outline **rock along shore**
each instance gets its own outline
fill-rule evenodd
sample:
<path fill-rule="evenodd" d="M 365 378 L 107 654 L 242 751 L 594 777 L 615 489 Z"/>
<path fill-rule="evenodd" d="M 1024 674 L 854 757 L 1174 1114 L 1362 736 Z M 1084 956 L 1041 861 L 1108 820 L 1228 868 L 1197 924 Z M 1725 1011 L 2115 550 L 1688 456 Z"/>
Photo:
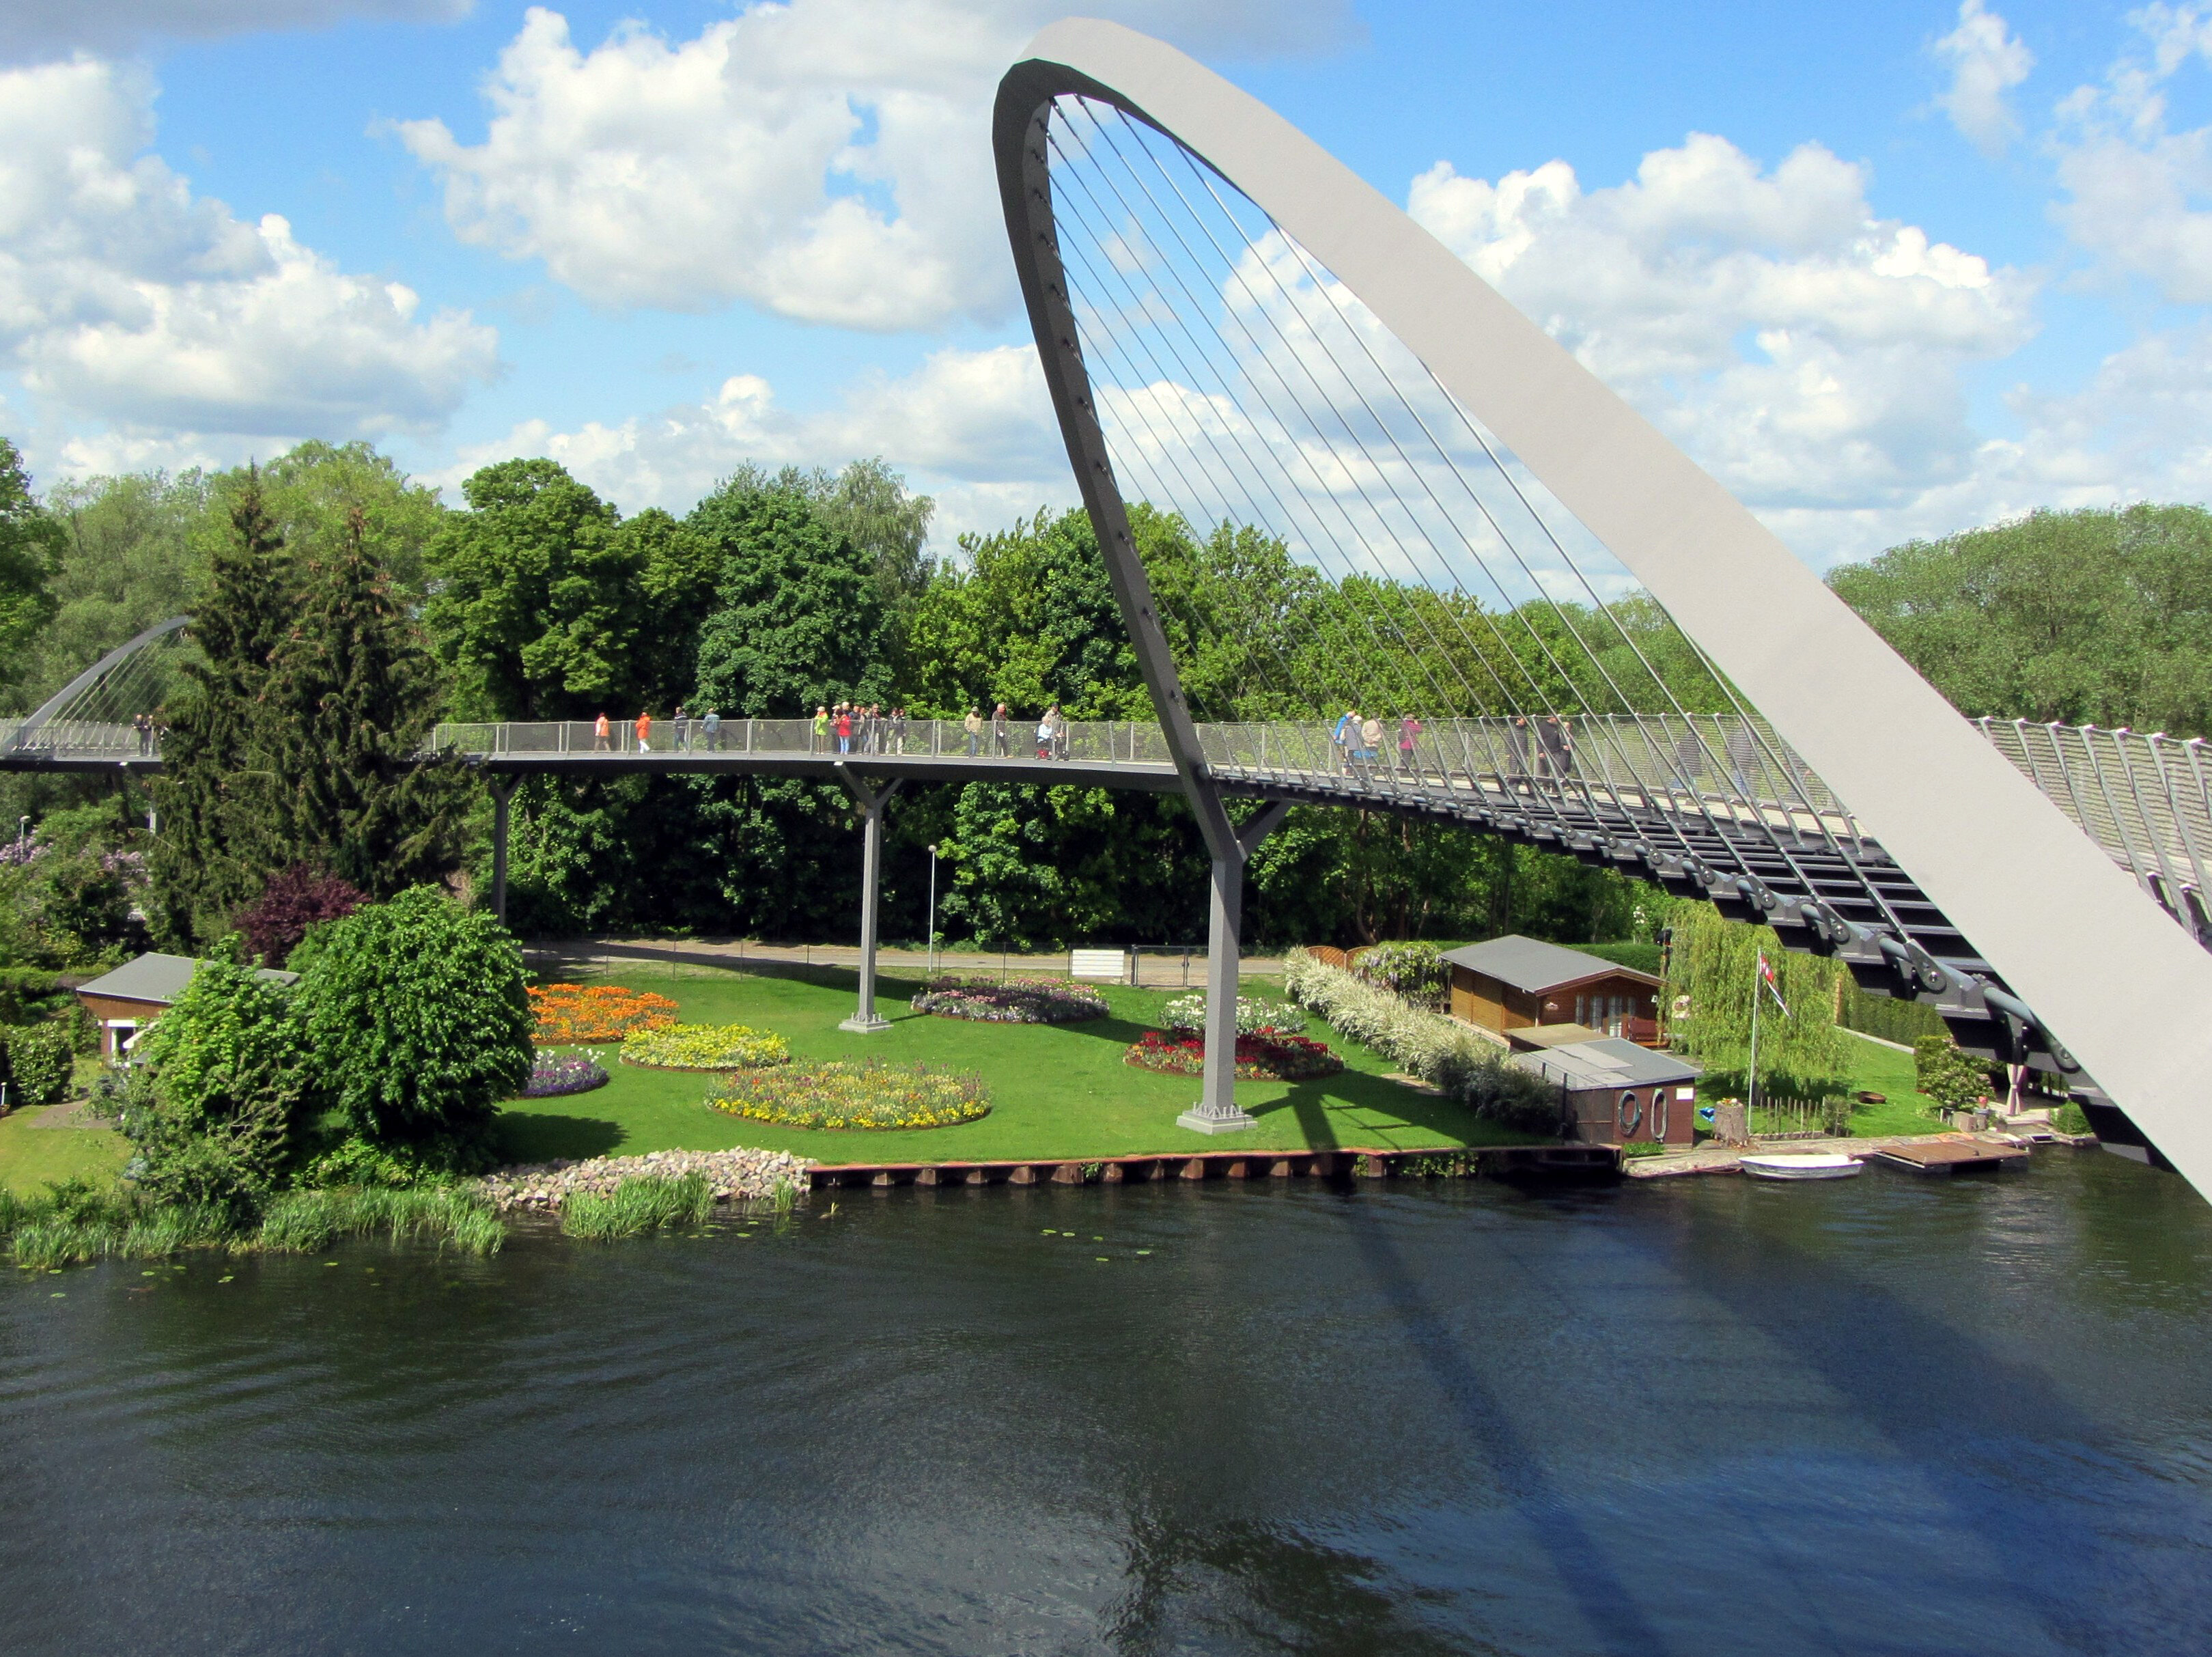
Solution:
<path fill-rule="evenodd" d="M 641 1176 L 679 1179 L 696 1173 L 706 1177 L 718 1202 L 764 1199 L 772 1196 L 779 1183 L 787 1184 L 800 1197 L 810 1188 L 806 1172 L 812 1161 L 785 1152 L 739 1148 L 716 1152 L 665 1150 L 638 1155 L 512 1166 L 495 1170 L 478 1182 L 483 1194 L 501 1211 L 559 1209 L 568 1197 L 580 1192 L 609 1197 L 624 1179 Z"/>

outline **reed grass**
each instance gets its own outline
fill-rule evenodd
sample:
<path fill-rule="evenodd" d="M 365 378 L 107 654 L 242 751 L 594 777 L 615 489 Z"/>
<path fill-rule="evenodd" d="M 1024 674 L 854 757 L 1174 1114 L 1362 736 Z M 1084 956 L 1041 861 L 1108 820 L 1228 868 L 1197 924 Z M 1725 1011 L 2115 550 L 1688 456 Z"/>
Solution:
<path fill-rule="evenodd" d="M 647 1232 L 705 1221 L 714 1205 L 714 1191 L 703 1175 L 695 1173 L 676 1178 L 663 1176 L 635 1176 L 623 1179 L 609 1197 L 584 1192 L 570 1195 L 561 1206 L 562 1230 L 567 1235 L 586 1240 L 610 1241 L 641 1235 Z"/>
<path fill-rule="evenodd" d="M 483 1199 L 451 1187 L 411 1188 L 344 1187 L 286 1192 L 274 1200 L 264 1211 L 252 1246 L 283 1252 L 313 1252 L 342 1238 L 384 1234 L 395 1242 L 411 1239 L 431 1240 L 467 1253 L 487 1255 L 499 1252 L 506 1238 L 506 1228 L 495 1211 Z"/>

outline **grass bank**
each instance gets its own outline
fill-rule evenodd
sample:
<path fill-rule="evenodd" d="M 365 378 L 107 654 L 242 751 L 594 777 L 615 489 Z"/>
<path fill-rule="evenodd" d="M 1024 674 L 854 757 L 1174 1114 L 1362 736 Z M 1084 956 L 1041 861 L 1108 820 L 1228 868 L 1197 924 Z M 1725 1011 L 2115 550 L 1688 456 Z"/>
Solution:
<path fill-rule="evenodd" d="M 854 975 L 826 968 L 753 974 L 699 968 L 674 973 L 641 969 L 613 972 L 600 980 L 672 996 L 686 1022 L 744 1023 L 785 1036 L 797 1062 L 860 1057 L 938 1065 L 981 1075 L 991 1093 L 991 1114 L 975 1123 L 916 1131 L 807 1130 L 743 1120 L 706 1106 L 714 1077 L 612 1064 L 611 1083 L 587 1094 L 510 1103 L 497 1124 L 504 1154 L 516 1161 L 744 1146 L 786 1151 L 829 1162 L 1107 1157 L 1198 1148 L 1331 1149 L 1352 1145 L 1423 1150 L 1530 1142 L 1450 1104 L 1386 1079 L 1392 1065 L 1377 1054 L 1316 1028 L 1346 1064 L 1340 1075 L 1308 1082 L 1238 1082 L 1236 1097 L 1259 1124 L 1226 1141 L 1176 1127 L 1175 1117 L 1197 1100 L 1198 1079 L 1150 1073 L 1123 1063 L 1123 1052 L 1146 1028 L 1158 1027 L 1165 1002 L 1182 992 L 1105 986 L 1110 1016 L 1076 1025 L 1042 1026 L 972 1022 L 913 1013 L 908 1002 L 921 986 L 919 977 L 879 977 L 878 1008 L 891 1027 L 866 1037 L 836 1029 L 854 1009 Z M 1251 980 L 1246 992 L 1280 996 L 1273 980 Z"/>

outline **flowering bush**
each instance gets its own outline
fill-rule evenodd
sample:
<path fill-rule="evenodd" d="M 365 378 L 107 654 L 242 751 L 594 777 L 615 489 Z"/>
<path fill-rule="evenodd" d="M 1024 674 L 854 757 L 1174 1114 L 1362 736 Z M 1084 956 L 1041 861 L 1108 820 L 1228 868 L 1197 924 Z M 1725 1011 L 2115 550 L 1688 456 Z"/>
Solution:
<path fill-rule="evenodd" d="M 771 1067 L 787 1063 L 792 1057 L 787 1042 L 781 1036 L 741 1025 L 722 1026 L 667 1024 L 633 1032 L 623 1039 L 622 1060 L 625 1063 L 655 1068 L 699 1070 L 714 1070 Z"/>
<path fill-rule="evenodd" d="M 1301 1034 L 1307 1027 L 1307 1018 L 1301 1009 L 1288 1003 L 1253 1000 L 1241 996 L 1237 999 L 1237 1028 L 1240 1036 L 1269 1033 Z M 1182 1030 L 1203 1031 L 1208 1000 L 1203 992 L 1176 997 L 1165 1003 L 1164 1020 L 1170 1027 Z"/>
<path fill-rule="evenodd" d="M 603 1041 L 621 1041 L 634 1031 L 665 1027 L 676 1022 L 677 1003 L 666 996 L 609 985 L 584 986 L 572 984 L 556 984 L 529 989 L 530 1002 L 537 1020 L 535 1041 L 542 1046 Z"/>
<path fill-rule="evenodd" d="M 1324 1045 L 1301 1035 L 1267 1033 L 1237 1037 L 1236 1076 L 1243 1080 L 1304 1081 L 1335 1074 L 1343 1069 L 1342 1062 Z M 1184 1029 L 1164 1033 L 1150 1030 L 1126 1051 L 1125 1061 L 1142 1068 L 1174 1074 L 1202 1075 L 1205 1053 L 1203 1037 Z"/>
<path fill-rule="evenodd" d="M 1560 1106 L 1556 1090 L 1535 1074 L 1510 1065 L 1505 1051 L 1448 1017 L 1418 1008 L 1400 996 L 1316 959 L 1305 949 L 1292 949 L 1286 957 L 1285 986 L 1294 999 L 1316 1013 L 1341 1034 L 1382 1053 L 1473 1112 L 1528 1132 L 1554 1134 L 1560 1130 Z"/>
<path fill-rule="evenodd" d="M 1449 972 L 1439 950 L 1431 942 L 1386 942 L 1359 951 L 1354 958 L 1353 972 L 1364 981 L 1392 992 L 1428 1010 L 1443 1011 L 1448 1003 Z"/>
<path fill-rule="evenodd" d="M 1103 994 L 1093 987 L 1042 978 L 1020 978 L 1006 981 L 951 977 L 933 979 L 910 1003 L 914 1010 L 950 1017 L 979 1020 L 1050 1024 L 1080 1021 L 1108 1015 L 1109 1008 Z"/>
<path fill-rule="evenodd" d="M 980 1078 L 919 1065 L 893 1065 L 880 1062 L 835 1061 L 803 1067 L 736 1075 L 707 1101 L 715 1108 L 744 1118 L 800 1128 L 887 1130 L 933 1128 L 974 1121 L 988 1113 L 988 1097 Z"/>
<path fill-rule="evenodd" d="M 595 1055 L 556 1055 L 541 1053 L 536 1057 L 532 1077 L 519 1096 L 528 1099 L 554 1097 L 585 1092 L 605 1085 L 611 1077 Z"/>

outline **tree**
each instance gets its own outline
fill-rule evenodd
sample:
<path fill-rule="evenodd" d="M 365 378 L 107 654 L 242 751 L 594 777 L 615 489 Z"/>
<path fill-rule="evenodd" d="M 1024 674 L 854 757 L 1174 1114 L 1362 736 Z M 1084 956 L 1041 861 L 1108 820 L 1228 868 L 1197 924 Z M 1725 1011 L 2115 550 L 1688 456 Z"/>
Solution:
<path fill-rule="evenodd" d="M 208 591 L 191 631 L 204 659 L 184 668 L 187 685 L 171 710 L 163 750 L 163 776 L 154 789 L 163 824 L 152 855 L 155 930 L 164 941 L 188 951 L 228 930 L 231 912 L 258 892 L 266 870 L 289 859 L 271 856 L 283 835 L 271 804 L 267 712 L 272 655 L 289 633 L 296 601 L 294 570 L 250 469 L 230 510 L 231 535 L 211 557 Z"/>
<path fill-rule="evenodd" d="M 2212 513 L 2201 507 L 2141 505 L 2123 509 L 2035 512 L 2026 518 L 1932 541 L 1910 541 L 1865 564 L 1839 567 L 1828 578 L 1835 590 L 1964 714 L 2165 730 L 2185 735 L 2212 734 Z"/>
<path fill-rule="evenodd" d="M 332 561 L 349 534 L 363 533 L 368 557 L 392 585 L 414 602 L 423 588 L 427 551 L 448 515 L 435 488 L 411 481 L 392 460 L 363 441 L 341 445 L 310 440 L 259 468 L 266 508 L 295 557 L 306 561 Z M 357 515 L 364 528 L 353 527 Z"/>
<path fill-rule="evenodd" d="M 270 967 L 283 966 L 311 927 L 351 913 L 368 899 L 357 887 L 313 863 L 297 863 L 270 876 L 261 895 L 238 914 L 237 923 L 247 955 Z"/>
<path fill-rule="evenodd" d="M 303 570 L 299 619 L 271 655 L 262 721 L 277 844 L 271 866 L 318 861 L 370 896 L 386 896 L 444 874 L 457 860 L 462 783 L 452 769 L 416 760 L 434 718 L 439 685 L 433 665 L 370 552 L 363 514 L 354 508 L 337 545 Z"/>
<path fill-rule="evenodd" d="M 52 618 L 58 603 L 50 584 L 59 570 L 64 539 L 59 527 L 40 509 L 18 452 L 8 440 L 0 437 L 0 689 L 20 676 L 27 645 Z"/>
<path fill-rule="evenodd" d="M 127 1174 L 139 1190 L 161 1202 L 218 1208 L 235 1215 L 251 1209 L 280 1182 L 299 1121 L 304 1071 L 301 1033 L 288 987 L 259 975 L 231 954 L 204 959 L 176 1002 L 141 1039 L 137 1051 L 151 1081 L 137 1087 L 123 1112 L 123 1127 L 137 1152 Z"/>
<path fill-rule="evenodd" d="M 434 590 L 424 613 L 436 651 L 456 675 L 456 710 L 464 717 L 525 720 L 590 718 L 603 711 L 661 704 L 688 691 L 694 638 L 709 598 L 717 561 L 714 551 L 665 513 L 646 512 L 625 525 L 614 508 L 550 460 L 517 460 L 483 468 L 462 485 L 471 509 L 450 515 L 428 551 L 426 563 Z"/>
<path fill-rule="evenodd" d="M 297 991 L 319 1104 L 338 1112 L 354 1134 L 374 1147 L 406 1150 L 427 1163 L 463 1172 L 484 1160 L 486 1134 L 500 1100 L 520 1090 L 532 1072 L 534 1026 L 520 954 L 510 935 L 489 914 L 461 909 L 432 887 L 417 887 L 320 927 L 302 952 L 303 972 Z"/>

